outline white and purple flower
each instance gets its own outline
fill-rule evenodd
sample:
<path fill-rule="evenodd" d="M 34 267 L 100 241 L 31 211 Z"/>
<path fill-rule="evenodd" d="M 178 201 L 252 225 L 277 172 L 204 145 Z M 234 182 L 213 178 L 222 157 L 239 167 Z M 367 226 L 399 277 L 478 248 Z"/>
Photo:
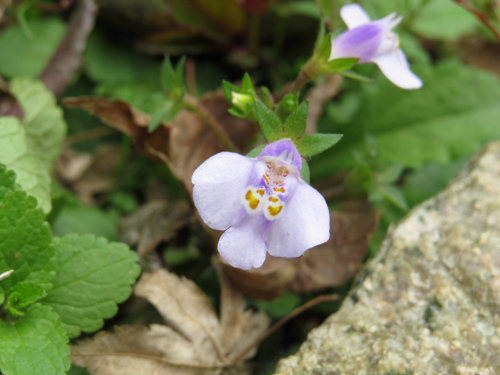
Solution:
<path fill-rule="evenodd" d="M 416 89 L 422 87 L 422 81 L 410 69 L 406 57 L 399 47 L 399 37 L 391 30 L 403 20 L 401 16 L 396 18 L 396 13 L 393 13 L 380 20 L 372 21 L 362 8 L 357 4 L 350 4 L 343 7 L 340 13 L 349 30 L 344 32 L 332 41 L 331 52 L 329 60 L 344 58 L 359 58 L 359 63 L 376 63 L 384 75 L 394 84 L 404 89 Z"/>
<path fill-rule="evenodd" d="M 255 159 L 230 152 L 222 152 L 206 160 L 194 173 L 192 177 L 194 202 L 201 217 L 208 226 L 217 230 L 225 230 L 218 243 L 218 250 L 223 259 L 233 266 L 241 269 L 258 268 L 264 263 L 268 251 L 272 256 L 290 258 L 301 256 L 307 249 L 326 242 L 330 235 L 330 217 L 328 207 L 323 196 L 301 178 L 302 159 L 292 141 L 286 138 L 267 145 Z"/>

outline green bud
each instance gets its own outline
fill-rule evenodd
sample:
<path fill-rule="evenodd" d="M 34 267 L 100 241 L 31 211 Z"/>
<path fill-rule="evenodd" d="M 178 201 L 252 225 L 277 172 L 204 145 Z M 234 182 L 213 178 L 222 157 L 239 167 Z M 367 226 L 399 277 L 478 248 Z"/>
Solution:
<path fill-rule="evenodd" d="M 248 94 L 236 93 L 238 92 L 233 91 L 231 94 L 233 106 L 238 109 L 244 114 L 248 114 L 253 110 L 253 106 L 254 100 L 252 96 Z"/>

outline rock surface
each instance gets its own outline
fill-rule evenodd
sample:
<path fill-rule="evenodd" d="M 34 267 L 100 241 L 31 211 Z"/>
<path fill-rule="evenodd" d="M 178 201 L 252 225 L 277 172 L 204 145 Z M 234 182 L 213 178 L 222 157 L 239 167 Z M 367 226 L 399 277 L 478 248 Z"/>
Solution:
<path fill-rule="evenodd" d="M 296 354 L 279 362 L 276 373 L 281 375 L 316 374 L 406 374 L 469 374 L 492 375 L 500 371 L 500 143 L 493 143 L 475 157 L 443 192 L 415 208 L 396 226 L 389 232 L 376 257 L 361 271 L 355 285 L 337 313 L 328 318 L 324 324 L 311 332 L 307 340 Z"/>

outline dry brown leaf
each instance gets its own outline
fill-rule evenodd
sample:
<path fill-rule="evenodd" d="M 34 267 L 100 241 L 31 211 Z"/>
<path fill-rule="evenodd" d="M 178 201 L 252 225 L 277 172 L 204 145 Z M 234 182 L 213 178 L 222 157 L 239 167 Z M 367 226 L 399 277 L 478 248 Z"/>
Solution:
<path fill-rule="evenodd" d="M 203 375 L 222 374 L 231 366 L 231 360 L 240 354 L 239 349 L 247 347 L 266 330 L 270 320 L 262 313 L 245 310 L 244 300 L 226 281 L 222 281 L 221 321 L 219 320 L 213 307 L 205 294 L 190 280 L 175 275 L 164 270 L 160 270 L 154 273 L 143 275 L 135 288 L 135 294 L 145 298 L 155 306 L 167 325 L 152 324 L 149 328 L 128 326 L 116 327 L 115 333 L 101 332 L 93 338 L 80 341 L 77 345 L 72 346 L 71 359 L 74 364 L 85 367 L 92 373 L 98 375 L 132 374 L 137 375 L 169 374 L 192 375 Z M 248 368 L 242 366 L 238 371 L 239 375 L 248 373 Z"/>
<path fill-rule="evenodd" d="M 331 235 L 329 241 L 306 252 L 302 259 L 301 265 L 295 278 L 289 286 L 292 291 L 302 292 L 322 289 L 326 287 L 332 287 L 339 286 L 352 279 L 361 268 L 363 260 L 367 254 L 370 237 L 378 223 L 378 215 L 370 211 L 366 212 L 331 212 Z"/>
<path fill-rule="evenodd" d="M 131 246 L 137 249 L 138 254 L 141 258 L 155 248 L 162 241 L 170 240 L 181 226 L 185 225 L 192 213 L 192 211 L 186 202 L 169 202 L 161 200 L 149 202 L 142 206 L 132 214 L 124 218 L 120 222 L 120 226 L 121 240 Z"/>
<path fill-rule="evenodd" d="M 150 134 L 147 128 L 150 116 L 133 109 L 128 103 L 101 98 L 82 97 L 80 98 L 67 98 L 63 102 L 66 106 L 83 108 L 99 117 L 105 123 L 129 135 L 137 146 L 139 150 L 149 156 L 166 163 L 174 174 L 186 187 L 190 194 L 192 190 L 191 177 L 195 169 L 205 160 L 224 149 L 220 141 L 199 115 L 188 111 L 181 111 L 176 118 L 168 124 L 163 124 Z M 243 149 L 247 143 L 257 132 L 256 125 L 245 120 L 231 116 L 228 112 L 229 104 L 221 91 L 203 97 L 201 103 L 206 111 L 217 120 L 237 146 Z"/>

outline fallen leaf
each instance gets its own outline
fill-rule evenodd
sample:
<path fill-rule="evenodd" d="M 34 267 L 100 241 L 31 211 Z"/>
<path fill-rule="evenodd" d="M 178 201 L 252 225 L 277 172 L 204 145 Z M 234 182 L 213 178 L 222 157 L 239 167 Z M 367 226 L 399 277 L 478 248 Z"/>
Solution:
<path fill-rule="evenodd" d="M 149 202 L 142 206 L 132 214 L 122 219 L 120 223 L 121 240 L 132 247 L 136 248 L 139 256 L 142 257 L 154 249 L 160 242 L 168 240 L 172 238 L 180 227 L 184 226 L 192 213 L 192 211 L 186 202 L 169 202 L 162 200 Z"/>
<path fill-rule="evenodd" d="M 163 270 L 144 275 L 135 287 L 135 294 L 145 298 L 154 305 L 165 321 L 166 325 L 154 324 L 149 327 L 133 326 L 116 327 L 114 332 L 101 332 L 93 338 L 82 340 L 72 347 L 71 359 L 74 364 L 87 367 L 87 371 L 97 375 L 112 375 L 125 374 L 144 375 L 162 374 L 199 375 L 226 374 L 231 371 L 231 361 L 236 357 L 267 329 L 269 320 L 264 313 L 245 310 L 244 298 L 225 280 L 221 280 L 222 295 L 221 302 L 221 320 L 219 320 L 213 307 L 204 293 L 198 288 L 194 282 Z M 238 374 L 250 373 L 249 367 L 239 364 Z"/>
<path fill-rule="evenodd" d="M 125 102 L 103 98 L 81 97 L 63 99 L 63 104 L 70 107 L 80 107 L 96 115 L 105 123 L 129 135 L 140 151 L 153 158 L 164 162 L 168 165 L 172 172 L 185 186 L 188 192 L 192 192 L 191 176 L 195 169 L 208 158 L 219 152 L 224 151 L 224 147 L 209 127 L 198 114 L 184 110 L 179 113 L 169 124 L 163 124 L 150 134 L 147 128 L 150 116 L 134 109 Z M 256 125 L 245 120 L 234 117 L 227 112 L 230 107 L 222 92 L 218 91 L 201 99 L 201 103 L 208 113 L 215 118 L 239 148 L 244 149 L 249 141 L 257 132 Z"/>
<path fill-rule="evenodd" d="M 329 287 L 339 286 L 352 279 L 362 267 L 362 260 L 366 257 L 370 238 L 378 223 L 378 215 L 370 211 L 364 212 L 331 212 L 331 235 L 329 240 L 325 243 L 307 251 L 302 258 L 301 265 L 294 279 L 289 286 L 292 291 L 303 292 L 317 290 Z"/>

